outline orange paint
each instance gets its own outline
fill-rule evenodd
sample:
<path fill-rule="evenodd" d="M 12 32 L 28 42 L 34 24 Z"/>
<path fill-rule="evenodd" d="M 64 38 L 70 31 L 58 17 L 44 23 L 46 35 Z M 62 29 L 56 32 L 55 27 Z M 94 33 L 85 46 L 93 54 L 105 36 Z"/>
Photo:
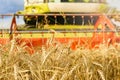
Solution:
<path fill-rule="evenodd" d="M 89 49 L 96 47 L 96 45 L 98 45 L 102 43 L 107 44 L 108 47 L 111 44 L 113 44 L 117 42 L 119 43 L 120 41 L 120 37 L 117 37 L 115 33 L 116 32 L 112 32 L 116 29 L 115 28 L 114 26 L 110 21 L 105 15 L 100 15 L 102 16 L 99 16 L 97 21 L 96 22 L 94 29 L 93 36 L 91 37 L 78 37 L 72 38 L 74 37 L 65 38 L 67 37 L 57 38 L 55 37 L 51 40 L 58 42 L 62 44 L 68 44 L 72 45 L 70 46 L 72 50 L 75 50 L 77 47 L 82 46 L 86 48 L 90 48 Z M 34 47 L 40 47 L 44 45 L 44 46 L 48 46 L 49 45 L 48 41 L 49 43 L 50 38 L 34 38 L 30 37 L 32 38 L 27 38 L 15 39 L 17 43 L 17 45 L 19 45 L 23 43 L 24 42 L 25 42 L 27 47 L 26 48 L 27 51 L 31 54 L 35 53 L 34 52 Z M 13 33 L 17 35 L 15 32 L 17 30 L 16 27 L 17 26 L 16 23 L 15 17 L 13 17 L 10 30 L 12 31 L 10 33 L 11 35 L 9 39 L 7 38 L 0 38 L 0 44 L 4 45 L 8 43 L 11 39 L 13 39 L 12 33 L 13 35 Z M 98 26 L 101 25 L 101 27 L 102 25 L 101 32 L 97 33 L 99 32 L 95 32 L 98 30 Z M 108 30 L 114 30 L 110 32 L 105 32 L 107 27 L 108 28 L 110 29 Z M 77 32 L 76 33 L 72 32 L 70 32 L 76 34 Z M 66 36 L 65 34 L 64 32 L 64 36 Z M 41 33 L 39 34 L 44 34 L 42 33 Z M 34 34 L 33 32 L 32 34 Z"/>

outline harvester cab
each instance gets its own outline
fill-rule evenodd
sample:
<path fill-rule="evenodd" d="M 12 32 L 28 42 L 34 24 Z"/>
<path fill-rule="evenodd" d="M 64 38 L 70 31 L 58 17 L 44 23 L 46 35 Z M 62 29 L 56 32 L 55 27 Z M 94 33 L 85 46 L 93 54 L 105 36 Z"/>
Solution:
<path fill-rule="evenodd" d="M 18 14 L 22 14 L 26 15 L 24 17 L 25 24 L 32 25 L 37 25 L 37 23 L 42 24 L 48 23 L 49 24 L 61 24 L 63 25 L 65 23 L 69 24 L 73 24 L 73 16 L 64 16 L 64 14 L 71 14 L 75 15 L 76 20 L 77 22 L 74 24 L 81 24 L 81 17 L 77 16 L 76 15 L 77 14 L 82 14 L 80 13 L 86 14 L 97 13 L 101 13 L 107 11 L 107 6 L 105 2 L 105 1 L 98 0 L 92 1 L 94 0 L 79 0 L 81 1 L 75 0 L 25 0 L 24 9 L 23 11 L 19 11 Z M 89 15 L 84 18 L 88 19 L 86 18 L 88 17 L 89 20 Z M 42 14 L 46 14 L 47 16 L 42 15 Z"/>

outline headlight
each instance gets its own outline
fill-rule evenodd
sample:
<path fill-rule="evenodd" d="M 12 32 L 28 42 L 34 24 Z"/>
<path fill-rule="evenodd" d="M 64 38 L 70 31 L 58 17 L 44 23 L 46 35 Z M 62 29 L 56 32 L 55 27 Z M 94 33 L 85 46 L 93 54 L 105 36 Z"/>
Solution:
<path fill-rule="evenodd" d="M 35 7 L 33 7 L 32 10 L 32 12 L 36 12 L 37 11 Z"/>
<path fill-rule="evenodd" d="M 32 9 L 32 12 L 36 12 L 36 10 L 34 6 Z"/>

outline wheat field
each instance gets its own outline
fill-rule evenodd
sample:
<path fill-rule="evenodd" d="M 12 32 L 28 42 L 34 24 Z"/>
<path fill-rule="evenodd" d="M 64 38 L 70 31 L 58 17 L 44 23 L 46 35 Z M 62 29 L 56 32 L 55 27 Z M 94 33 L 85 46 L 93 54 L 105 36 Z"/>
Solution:
<path fill-rule="evenodd" d="M 0 45 L 0 80 L 120 80 L 120 46 L 118 43 L 116 49 L 115 47 L 111 45 L 108 47 L 107 47 L 103 44 L 100 45 L 98 49 L 85 49 L 87 48 L 80 47 L 75 50 L 71 50 L 70 48 L 67 44 L 63 44 L 57 43 L 56 46 L 55 46 L 51 44 L 49 48 L 48 46 L 47 49 L 45 46 L 35 49 L 35 53 L 31 55 L 25 50 L 25 48 L 24 44 L 20 45 L 18 45 L 14 42 L 15 43 L 11 42 L 8 44 L 4 45 Z"/>

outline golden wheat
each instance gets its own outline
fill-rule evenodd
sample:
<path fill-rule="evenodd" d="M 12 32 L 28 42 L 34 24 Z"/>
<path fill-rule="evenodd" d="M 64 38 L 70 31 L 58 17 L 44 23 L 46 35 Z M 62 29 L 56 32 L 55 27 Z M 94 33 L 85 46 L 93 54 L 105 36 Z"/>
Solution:
<path fill-rule="evenodd" d="M 46 48 L 44 46 L 35 50 L 35 53 L 31 55 L 26 51 L 24 47 L 20 45 L 16 45 L 14 41 L 10 43 L 5 45 L 0 46 L 0 80 L 120 80 L 120 46 L 118 43 L 116 48 L 113 46 L 106 47 L 104 44 L 100 45 L 98 49 L 91 49 L 91 50 L 84 48 L 78 48 L 75 50 L 71 50 L 70 47 L 65 44 L 61 44 L 57 43 L 56 46 L 55 46 L 51 44 L 51 46 Z"/>

